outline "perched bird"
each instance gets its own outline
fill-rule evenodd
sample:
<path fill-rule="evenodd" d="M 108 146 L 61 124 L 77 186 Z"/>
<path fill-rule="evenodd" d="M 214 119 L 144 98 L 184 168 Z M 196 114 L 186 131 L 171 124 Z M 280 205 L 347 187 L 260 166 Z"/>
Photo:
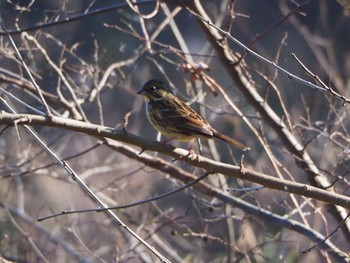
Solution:
<path fill-rule="evenodd" d="M 189 149 L 191 149 L 192 142 L 197 138 L 213 139 L 214 138 L 227 142 L 242 150 L 250 150 L 250 148 L 243 144 L 225 135 L 220 133 L 211 126 L 203 117 L 165 87 L 164 82 L 154 79 L 145 83 L 142 89 L 137 94 L 143 95 L 146 103 L 146 109 L 147 117 L 153 127 L 163 135 L 170 139 L 166 141 L 176 140 L 183 141 L 189 141 L 190 145 Z"/>

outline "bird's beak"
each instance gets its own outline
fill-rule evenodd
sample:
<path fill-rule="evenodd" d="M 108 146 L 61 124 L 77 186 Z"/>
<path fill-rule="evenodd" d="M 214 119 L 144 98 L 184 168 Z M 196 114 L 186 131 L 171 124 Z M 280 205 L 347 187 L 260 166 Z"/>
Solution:
<path fill-rule="evenodd" d="M 147 92 L 143 89 L 142 89 L 136 93 L 140 95 L 145 95 L 146 93 Z"/>

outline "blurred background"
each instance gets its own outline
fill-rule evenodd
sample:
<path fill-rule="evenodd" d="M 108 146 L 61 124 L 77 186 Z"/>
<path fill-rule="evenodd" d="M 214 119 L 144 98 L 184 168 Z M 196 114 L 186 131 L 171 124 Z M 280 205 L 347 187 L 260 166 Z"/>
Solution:
<path fill-rule="evenodd" d="M 200 21 L 190 11 L 196 1 L 165 1 L 161 4 L 156 1 L 139 1 L 133 6 L 127 1 L 2 1 L 0 5 L 2 25 L 0 46 L 0 87 L 36 109 L 45 110 L 4 32 L 4 27 L 12 36 L 54 115 L 121 129 L 128 118 L 126 131 L 151 140 L 157 140 L 157 134 L 146 118 L 143 98 L 136 94 L 146 81 L 155 78 L 163 80 L 175 93 L 203 115 L 217 130 L 250 146 L 252 150 L 244 154 L 244 164 L 246 168 L 306 184 L 313 182 L 307 170 L 285 144 L 284 140 L 238 86 L 209 41 Z M 0 256 L 12 262 L 157 262 L 157 258 L 122 228 L 115 225 L 106 214 L 93 212 L 65 215 L 37 223 L 37 218 L 69 210 L 97 207 L 70 177 L 40 146 L 24 129 L 2 125 L 0 141 L 1 160 L 0 187 Z M 222 201 L 199 192 L 193 187 L 159 200 L 114 212 L 132 229 L 173 262 L 311 262 L 331 262 L 335 259 L 320 247 L 303 254 L 314 242 L 307 236 L 227 204 Z M 308 81 L 315 81 L 291 55 L 293 53 L 327 85 L 343 96 L 349 97 L 350 47 L 350 31 L 349 14 L 335 1 L 278 1 L 272 0 L 250 1 L 211 1 L 199 1 L 212 22 L 267 59 Z M 340 194 L 349 195 L 347 177 L 349 173 L 348 148 L 349 136 L 348 103 L 328 92 L 320 92 L 295 81 L 250 54 L 246 54 L 241 62 L 255 90 L 286 125 L 291 133 L 306 150 L 329 186 Z M 123 205 L 143 200 L 175 189 L 184 184 L 172 176 L 129 157 L 91 136 L 67 130 L 39 126 L 33 128 L 42 140 L 75 170 L 93 191 L 109 205 Z M 326 236 L 339 225 L 338 211 L 318 201 L 267 188 L 254 191 L 247 190 L 258 185 L 244 180 L 214 174 L 205 179 L 207 183 L 255 206 L 296 221 Z M 239 165 L 243 152 L 219 141 L 202 141 L 203 155 L 214 160 Z M 145 155 L 150 155 L 196 176 L 203 175 L 203 171 L 165 155 L 146 150 Z M 347 254 L 350 248 L 347 231 L 339 231 L 330 238 L 335 247 Z M 2 96 L 20 113 L 33 113 L 30 109 L 2 92 Z M 236 61 L 244 54 L 244 49 L 227 39 Z M 186 148 L 186 143 L 174 142 L 175 146 Z M 239 111 L 235 110 L 224 95 L 228 97 Z M 77 18 L 63 23 L 55 23 L 73 17 Z M 240 191 L 227 192 L 229 187 Z M 93 15 L 86 14 L 104 9 Z"/>

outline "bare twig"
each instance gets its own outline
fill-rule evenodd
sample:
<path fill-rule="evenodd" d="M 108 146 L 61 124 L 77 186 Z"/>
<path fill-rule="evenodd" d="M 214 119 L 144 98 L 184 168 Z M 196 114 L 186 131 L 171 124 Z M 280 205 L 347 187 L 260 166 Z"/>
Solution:
<path fill-rule="evenodd" d="M 0 115 L 0 124 L 13 125 L 14 121 L 19 125 L 41 125 L 51 127 L 63 128 L 74 131 L 82 132 L 99 138 L 103 137 L 135 145 L 145 150 L 157 151 L 170 156 L 178 160 L 184 161 L 191 165 L 204 169 L 209 173 L 221 173 L 228 176 L 232 176 L 261 184 L 267 187 L 314 198 L 321 201 L 338 205 L 346 208 L 350 208 L 350 197 L 321 189 L 313 186 L 281 179 L 246 168 L 242 173 L 241 166 L 237 166 L 214 161 L 198 155 L 194 158 L 188 155 L 188 151 L 180 148 L 176 148 L 162 143 L 146 139 L 129 133 L 125 133 L 122 129 L 118 130 L 102 126 L 54 116 L 50 119 L 40 116 L 25 114 L 14 114 L 3 112 Z"/>
<path fill-rule="evenodd" d="M 270 65 L 271 65 L 281 72 L 285 74 L 289 79 L 294 80 L 314 89 L 318 91 L 323 91 L 321 92 L 329 91 L 329 89 L 316 85 L 297 76 L 291 73 L 285 69 L 276 64 L 276 63 L 269 60 L 262 56 L 256 52 L 250 49 L 238 40 L 230 35 L 229 33 L 223 30 L 215 25 L 209 20 L 205 18 L 198 14 L 195 16 L 210 26 L 214 28 L 237 44 L 238 45 L 243 48 L 245 52 L 250 53 L 257 58 L 262 61 Z M 343 100 L 347 103 L 349 103 L 350 102 L 349 98 L 344 100 L 345 97 L 338 94 L 334 92 L 335 93 L 330 93 L 333 95 Z"/>
<path fill-rule="evenodd" d="M 120 209 L 124 209 L 140 205 L 154 201 L 170 196 L 183 190 L 193 185 L 207 177 L 210 174 L 206 173 L 205 174 L 190 182 L 178 188 L 151 198 L 146 199 L 132 203 L 124 205 L 120 205 L 112 206 L 104 208 L 99 208 L 83 209 L 79 210 L 63 211 L 60 213 L 54 214 L 47 216 L 38 218 L 38 221 L 42 221 L 60 216 L 64 215 L 80 213 L 93 212 L 102 212 L 107 210 Z"/>
<path fill-rule="evenodd" d="M 268 222 L 290 229 L 308 237 L 309 239 L 313 240 L 324 241 L 324 236 L 301 223 L 283 216 L 278 215 L 268 210 L 253 205 L 245 201 L 241 198 L 232 196 L 226 193 L 219 188 L 212 186 L 205 182 L 201 181 L 193 186 L 196 190 L 200 192 L 206 196 L 210 196 L 234 207 L 239 208 L 248 213 L 264 219 Z M 137 151 L 129 146 L 123 145 L 117 142 L 113 142 L 110 146 L 117 151 L 132 159 L 145 164 L 150 167 L 171 175 L 172 177 L 187 183 L 188 182 L 196 178 L 194 175 L 170 164 L 159 158 L 155 158 L 148 155 L 140 156 Z M 344 260 L 347 256 L 347 254 L 341 251 L 333 244 L 328 240 L 326 240 L 319 245 L 323 248 L 330 251 L 334 256 L 340 260 Z M 204 161 L 201 157 L 198 161 Z M 247 174 L 246 172 L 243 176 L 244 178 Z"/>
<path fill-rule="evenodd" d="M 245 48 L 244 45 L 232 37 L 229 33 L 224 31 L 211 23 L 208 16 L 202 6 L 200 2 L 196 0 L 193 4 L 189 4 L 189 9 L 191 13 L 202 21 L 201 25 L 209 40 L 217 52 L 218 56 L 222 63 L 222 65 L 229 73 L 232 80 L 236 82 L 238 87 L 246 97 L 251 104 L 259 113 L 262 117 L 272 128 L 278 135 L 282 143 L 295 158 L 299 165 L 308 176 L 308 178 L 311 184 L 321 188 L 329 187 L 330 183 L 328 179 L 319 169 L 305 148 L 298 140 L 293 133 L 289 131 L 284 121 L 271 107 L 268 103 L 266 103 L 256 89 L 249 77 L 249 73 L 246 73 L 247 67 L 241 63 L 235 67 L 231 66 L 237 61 L 237 56 L 233 53 L 228 52 L 229 48 L 226 44 L 222 42 L 222 34 L 223 34 Z M 337 218 L 341 217 L 341 222 L 347 214 L 347 212 L 343 207 L 336 206 L 334 211 L 333 216 Z M 350 224 L 347 223 L 343 230 L 346 235 L 350 237 Z M 323 91 L 327 91 L 327 90 L 314 84 L 311 84 L 318 90 Z M 257 54 L 255 55 L 270 64 L 275 64 Z"/>
<path fill-rule="evenodd" d="M 341 98 L 344 102 L 345 103 L 350 103 L 350 100 L 348 99 L 344 96 L 340 94 L 335 91 L 330 87 L 325 84 L 320 78 L 304 65 L 298 57 L 293 53 L 291 54 L 306 72 L 319 83 L 320 83 L 323 88 L 330 92 L 330 94 L 336 97 Z"/>
<path fill-rule="evenodd" d="M 68 23 L 79 20 L 91 17 L 92 16 L 99 15 L 105 13 L 114 11 L 118 9 L 124 8 L 130 6 L 126 3 L 119 3 L 117 4 L 108 6 L 108 7 L 98 9 L 85 13 L 70 17 L 64 18 L 65 19 L 49 22 L 45 21 L 45 23 L 32 26 L 24 27 L 17 30 L 9 30 L 6 32 L 0 32 L 0 37 L 1 35 L 5 35 L 8 33 L 12 35 L 15 34 L 19 34 L 23 32 L 26 32 L 33 31 L 41 29 L 58 25 Z M 133 3 L 133 5 L 144 5 L 159 2 L 156 0 L 144 0 Z"/>
<path fill-rule="evenodd" d="M 11 215 L 12 217 L 14 216 L 23 222 L 31 228 L 31 232 L 33 231 L 32 229 L 34 229 L 43 235 L 47 237 L 47 240 L 62 247 L 66 252 L 74 257 L 78 262 L 85 263 L 89 263 L 90 261 L 79 253 L 78 252 L 75 247 L 74 247 L 67 242 L 57 236 L 53 235 L 50 229 L 45 228 L 42 224 L 38 224 L 38 223 L 32 220 L 32 218 L 22 211 L 20 211 L 17 209 L 7 206 L 0 202 L 0 206 L 5 208 Z"/>
<path fill-rule="evenodd" d="M 1 26 L 5 32 L 6 32 L 8 37 L 15 52 L 17 57 L 20 61 L 29 77 L 32 83 L 38 94 L 40 99 L 46 110 L 46 114 L 49 118 L 52 115 L 50 109 L 43 96 L 41 90 L 39 86 L 36 82 L 27 65 L 17 47 L 17 46 L 12 37 L 7 31 L 4 25 L 1 20 Z"/>
<path fill-rule="evenodd" d="M 338 231 L 340 230 L 340 229 L 346 222 L 349 218 L 350 217 L 350 213 L 348 213 L 348 214 L 340 224 L 329 234 L 322 240 L 321 240 L 306 250 L 305 250 L 301 253 L 307 253 L 311 251 L 322 243 L 327 241 L 331 237 Z"/>
<path fill-rule="evenodd" d="M 75 172 L 69 165 L 66 161 L 62 160 L 56 153 L 49 148 L 29 126 L 25 125 L 23 126 L 47 152 L 57 163 L 66 170 L 67 174 L 71 176 L 73 180 L 77 182 L 79 185 L 88 195 L 93 200 L 98 203 L 99 206 L 103 207 L 107 207 L 100 199 Z M 144 240 L 121 220 L 120 220 L 118 216 L 110 210 L 106 210 L 106 212 L 117 224 L 123 228 L 129 233 L 146 247 L 163 262 L 171 262 L 165 258 L 162 254 Z M 8 109 L 15 114 L 15 112 L 5 100 L 1 96 L 0 99 Z M 46 119 L 46 117 L 42 117 Z"/>

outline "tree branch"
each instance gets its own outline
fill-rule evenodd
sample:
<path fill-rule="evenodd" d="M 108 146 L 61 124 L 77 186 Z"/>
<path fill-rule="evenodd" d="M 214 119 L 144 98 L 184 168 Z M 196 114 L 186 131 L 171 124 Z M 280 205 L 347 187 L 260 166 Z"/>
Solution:
<path fill-rule="evenodd" d="M 149 140 L 127 132 L 121 129 L 115 129 L 108 127 L 55 116 L 48 118 L 44 116 L 25 114 L 11 114 L 4 111 L 0 113 L 0 123 L 11 126 L 18 125 L 43 126 L 60 128 L 73 131 L 80 132 L 99 138 L 107 138 L 134 145 L 140 147 L 143 151 L 147 150 L 156 151 L 167 155 L 179 160 L 183 161 L 189 164 L 203 169 L 208 173 L 220 173 L 227 176 L 231 176 L 260 184 L 272 189 L 275 189 L 316 199 L 328 203 L 341 206 L 350 209 L 350 197 L 304 184 L 277 178 L 273 176 L 251 170 L 240 166 L 228 164 L 211 160 L 207 158 L 197 155 L 188 155 L 188 151 L 183 149 L 170 146 L 155 141 Z"/>

